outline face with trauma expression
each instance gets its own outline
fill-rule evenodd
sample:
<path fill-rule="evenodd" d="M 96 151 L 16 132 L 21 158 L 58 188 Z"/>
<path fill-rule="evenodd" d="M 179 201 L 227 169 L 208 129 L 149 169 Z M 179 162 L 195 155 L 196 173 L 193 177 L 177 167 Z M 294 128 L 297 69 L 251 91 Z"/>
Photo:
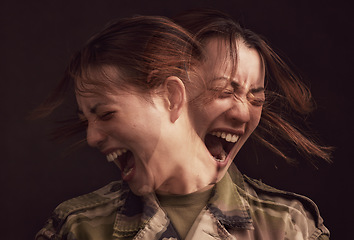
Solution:
<path fill-rule="evenodd" d="M 160 145 L 161 120 L 157 117 L 161 115 L 160 109 L 137 95 L 121 90 L 114 90 L 111 94 L 86 96 L 77 95 L 77 100 L 79 108 L 79 114 L 83 120 L 87 121 L 87 141 L 90 146 L 97 148 L 106 156 L 108 161 L 113 161 L 117 164 L 121 171 L 122 179 L 128 182 L 132 189 L 138 192 L 151 191 L 150 189 L 155 187 L 157 179 L 150 169 L 156 168 L 156 158 L 158 145 Z"/>
<path fill-rule="evenodd" d="M 171 124 L 169 112 L 161 96 L 155 94 L 147 95 L 143 98 L 142 93 L 130 86 L 130 91 L 119 89 L 112 89 L 104 94 L 76 94 L 80 118 L 87 122 L 87 141 L 90 146 L 97 148 L 107 157 L 108 161 L 115 162 L 121 171 L 122 179 L 126 181 L 134 193 L 138 195 L 143 195 L 160 188 L 173 175 L 176 165 L 172 162 L 167 162 L 169 152 L 165 149 L 175 149 L 173 141 L 169 141 L 169 125 Z"/>
<path fill-rule="evenodd" d="M 218 38 L 211 38 L 206 45 L 206 58 L 201 67 L 204 78 L 208 85 L 208 92 L 216 95 L 213 99 L 202 106 L 196 104 L 191 106 L 191 112 L 194 117 L 194 124 L 197 134 L 201 137 L 211 154 L 217 162 L 220 169 L 224 169 L 225 172 L 240 149 L 257 126 L 260 120 L 263 104 L 265 100 L 264 87 L 264 82 L 265 74 L 263 62 L 258 52 L 254 49 L 247 46 L 242 39 L 236 40 L 237 48 L 237 63 L 234 75 L 231 69 L 233 65 L 223 40 Z"/>
<path fill-rule="evenodd" d="M 137 195 L 144 195 L 156 191 L 163 193 L 184 194 L 199 190 L 214 181 L 215 171 L 215 164 L 205 146 L 194 130 L 187 113 L 187 106 L 184 94 L 184 86 L 181 80 L 176 77 L 169 77 L 161 87 L 144 93 L 132 86 L 127 86 L 123 89 L 112 86 L 110 90 L 99 93 L 94 93 L 85 87 L 81 89 L 82 84 L 77 84 L 77 92 L 76 97 L 79 109 L 79 117 L 87 123 L 87 141 L 90 146 L 98 149 L 106 156 L 108 161 L 113 162 L 120 168 L 123 181 L 127 182 L 131 190 Z M 112 71 L 106 71 L 107 75 L 112 79 L 120 77 Z M 200 169 L 199 175 L 194 169 Z"/>

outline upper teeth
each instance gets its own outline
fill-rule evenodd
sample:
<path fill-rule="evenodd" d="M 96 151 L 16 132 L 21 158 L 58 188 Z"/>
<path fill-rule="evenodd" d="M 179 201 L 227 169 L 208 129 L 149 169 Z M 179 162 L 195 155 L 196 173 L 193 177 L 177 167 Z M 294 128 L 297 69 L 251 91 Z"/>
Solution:
<path fill-rule="evenodd" d="M 107 154 L 106 157 L 108 161 L 108 162 L 112 162 L 113 161 L 123 154 L 123 153 L 127 152 L 127 149 L 119 149 L 114 152 Z"/>
<path fill-rule="evenodd" d="M 224 132 L 216 131 L 217 132 L 213 132 L 210 134 L 224 139 L 226 140 L 226 141 L 234 143 L 238 141 L 239 137 L 238 135 L 233 134 Z"/>

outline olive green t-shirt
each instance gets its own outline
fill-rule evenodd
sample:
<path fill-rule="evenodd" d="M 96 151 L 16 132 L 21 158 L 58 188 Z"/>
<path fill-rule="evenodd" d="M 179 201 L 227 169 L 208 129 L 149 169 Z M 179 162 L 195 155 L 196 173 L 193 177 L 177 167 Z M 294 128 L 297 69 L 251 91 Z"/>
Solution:
<path fill-rule="evenodd" d="M 195 220 L 201 211 L 206 205 L 209 199 L 212 189 L 201 192 L 197 192 L 185 195 L 156 195 L 162 207 L 166 212 L 176 230 L 179 234 L 182 239 L 184 239 L 192 226 Z"/>

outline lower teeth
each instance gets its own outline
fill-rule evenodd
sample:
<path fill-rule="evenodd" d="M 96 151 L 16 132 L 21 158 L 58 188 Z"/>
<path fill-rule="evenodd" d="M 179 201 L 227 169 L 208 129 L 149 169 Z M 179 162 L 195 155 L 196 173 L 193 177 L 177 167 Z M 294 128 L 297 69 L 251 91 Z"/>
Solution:
<path fill-rule="evenodd" d="M 218 157 L 214 157 L 215 160 L 219 162 L 222 162 L 226 160 L 226 156 L 227 156 L 225 151 L 222 151 L 219 155 Z"/>
<path fill-rule="evenodd" d="M 130 174 L 132 172 L 133 168 L 128 168 L 130 169 L 126 169 L 125 168 L 124 173 L 125 176 Z"/>
<path fill-rule="evenodd" d="M 222 162 L 226 160 L 224 159 L 219 159 L 214 157 L 214 159 L 218 162 Z"/>

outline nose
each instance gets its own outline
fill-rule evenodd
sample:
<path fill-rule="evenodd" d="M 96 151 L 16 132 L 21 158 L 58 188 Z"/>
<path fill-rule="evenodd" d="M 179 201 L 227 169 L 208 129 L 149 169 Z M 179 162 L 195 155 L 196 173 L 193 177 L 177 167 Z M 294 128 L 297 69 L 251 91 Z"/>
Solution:
<path fill-rule="evenodd" d="M 86 139 L 89 146 L 96 148 L 100 148 L 102 147 L 102 143 L 105 141 L 106 135 L 96 124 L 94 121 L 93 123 L 89 123 L 87 129 L 87 134 Z"/>
<path fill-rule="evenodd" d="M 230 120 L 239 124 L 243 124 L 249 122 L 250 120 L 250 107 L 248 101 L 247 101 L 240 99 L 235 99 L 232 104 L 231 106 L 226 113 L 226 117 Z"/>

